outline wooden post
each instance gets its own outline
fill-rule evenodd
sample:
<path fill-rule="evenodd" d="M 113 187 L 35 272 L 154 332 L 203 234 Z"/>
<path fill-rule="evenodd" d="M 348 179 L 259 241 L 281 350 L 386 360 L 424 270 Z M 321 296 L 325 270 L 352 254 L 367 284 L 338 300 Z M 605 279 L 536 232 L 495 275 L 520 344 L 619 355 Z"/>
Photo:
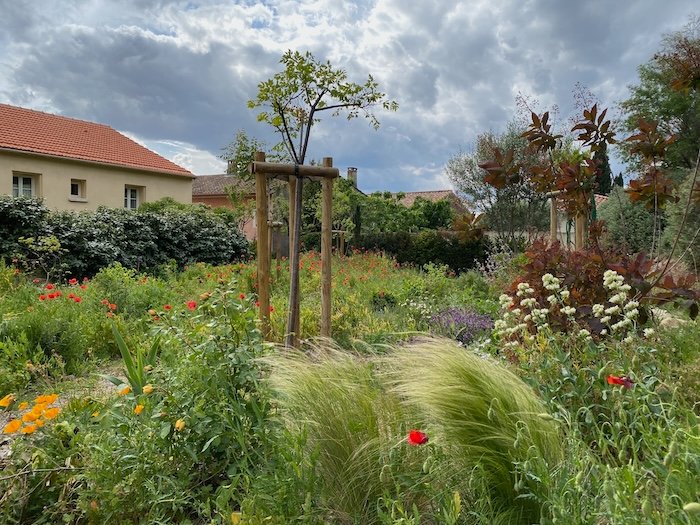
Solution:
<path fill-rule="evenodd" d="M 550 242 L 553 243 L 558 240 L 558 221 L 556 205 L 556 199 L 553 194 L 550 198 Z"/>
<path fill-rule="evenodd" d="M 268 185 L 267 176 L 263 173 L 256 173 L 256 218 L 257 240 L 257 275 L 259 310 L 259 318 L 261 322 L 261 329 L 264 339 L 269 339 L 270 333 L 270 265 L 268 215 Z M 255 162 L 265 162 L 265 156 L 264 152 L 255 152 Z"/>
<path fill-rule="evenodd" d="M 299 165 L 294 165 L 295 173 L 293 177 L 290 176 L 290 189 L 292 177 L 295 181 L 294 202 L 294 211 L 292 214 L 291 204 L 290 200 L 290 224 L 294 224 L 291 229 L 293 242 L 290 246 L 290 277 L 289 306 L 287 326 L 287 333 L 285 339 L 285 347 L 297 347 L 299 342 L 300 326 L 299 270 L 300 254 L 300 238 L 301 216 L 303 185 L 303 178 L 298 175 L 299 171 Z"/>
<path fill-rule="evenodd" d="M 331 287 L 332 275 L 331 271 L 332 257 L 332 202 L 333 178 L 324 178 L 322 182 L 322 224 L 321 247 L 322 282 L 321 305 L 321 322 L 320 333 L 322 337 L 331 337 Z M 323 167 L 332 167 L 332 158 L 327 157 L 323 158 Z"/>

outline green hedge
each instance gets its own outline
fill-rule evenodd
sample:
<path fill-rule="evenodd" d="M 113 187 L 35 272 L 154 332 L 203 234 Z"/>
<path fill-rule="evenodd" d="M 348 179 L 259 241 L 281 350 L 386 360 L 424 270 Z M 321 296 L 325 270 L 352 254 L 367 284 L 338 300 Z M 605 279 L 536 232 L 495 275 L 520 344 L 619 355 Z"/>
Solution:
<path fill-rule="evenodd" d="M 379 233 L 365 235 L 351 243 L 353 248 L 376 251 L 380 251 L 395 257 L 398 263 L 415 265 L 420 267 L 428 263 L 445 264 L 456 272 L 461 272 L 474 267 L 477 262 L 483 262 L 487 256 L 489 247 L 487 239 L 466 242 L 460 241 L 453 232 L 428 230 L 418 233 L 399 232 L 395 233 Z"/>
<path fill-rule="evenodd" d="M 236 261 L 249 255 L 248 243 L 234 222 L 225 214 L 219 214 L 202 205 L 166 206 L 135 211 L 102 207 L 95 211 L 79 212 L 51 212 L 37 199 L 0 196 L 0 257 L 9 260 L 17 259 L 30 262 L 38 256 L 19 240 L 23 237 L 55 237 L 60 244 L 60 273 L 75 276 L 90 276 L 111 263 L 119 261 L 124 267 L 146 270 L 174 261 L 180 267 L 193 262 L 220 264 Z"/>

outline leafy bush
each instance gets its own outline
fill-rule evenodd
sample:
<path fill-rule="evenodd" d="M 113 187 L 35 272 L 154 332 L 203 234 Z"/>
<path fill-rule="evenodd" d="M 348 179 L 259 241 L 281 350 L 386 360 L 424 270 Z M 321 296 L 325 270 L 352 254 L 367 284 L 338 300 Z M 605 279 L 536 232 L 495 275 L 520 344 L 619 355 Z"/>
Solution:
<path fill-rule="evenodd" d="M 5 195 L 0 195 L 0 258 L 11 259 L 14 254 L 20 251 L 19 238 L 24 237 L 38 237 L 44 229 L 44 221 L 50 210 L 43 205 L 42 200 L 23 197 L 12 197 Z"/>
<path fill-rule="evenodd" d="M 630 254 L 650 250 L 653 233 L 653 214 L 647 210 L 643 204 L 638 202 L 631 202 L 626 192 L 620 186 L 614 186 L 607 201 L 601 205 L 598 211 L 598 218 L 605 222 L 606 235 L 603 240 L 607 245 L 622 247 Z"/>
<path fill-rule="evenodd" d="M 440 231 L 427 230 L 415 234 L 403 233 L 386 233 L 365 235 L 354 242 L 354 247 L 358 249 L 379 251 L 394 257 L 401 264 L 410 264 L 421 267 L 426 264 L 431 263 L 449 266 L 454 272 L 461 272 L 472 268 L 485 259 L 488 249 L 487 239 L 482 239 L 467 241 L 460 241 L 456 234 Z"/>
<path fill-rule="evenodd" d="M 190 263 L 199 261 L 220 264 L 236 261 L 249 255 L 247 242 L 231 217 L 224 213 L 217 213 L 202 205 L 155 205 L 135 212 L 124 209 L 100 208 L 93 212 L 48 212 L 38 200 L 3 197 L 0 201 L 0 257 L 10 260 L 16 253 L 23 254 L 26 259 L 36 261 L 37 255 L 18 241 L 22 237 L 31 237 L 36 245 L 44 238 L 56 238 L 61 252 L 59 267 L 63 275 L 90 276 L 116 261 L 127 267 L 144 270 L 155 268 L 172 260 L 181 268 Z"/>

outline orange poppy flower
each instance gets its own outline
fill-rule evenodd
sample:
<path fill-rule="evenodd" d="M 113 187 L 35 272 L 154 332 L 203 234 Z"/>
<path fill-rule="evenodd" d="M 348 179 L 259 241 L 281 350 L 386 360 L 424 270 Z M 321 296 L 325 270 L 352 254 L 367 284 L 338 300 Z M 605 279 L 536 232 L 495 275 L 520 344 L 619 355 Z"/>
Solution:
<path fill-rule="evenodd" d="M 3 433 L 7 434 L 16 432 L 22 426 L 22 422 L 18 419 L 14 419 L 14 420 L 9 421 L 6 425 L 3 430 Z"/>
<path fill-rule="evenodd" d="M 50 408 L 45 411 L 43 415 L 45 419 L 49 419 L 49 420 L 53 419 L 59 414 L 61 409 L 57 407 L 53 407 L 55 408 Z"/>

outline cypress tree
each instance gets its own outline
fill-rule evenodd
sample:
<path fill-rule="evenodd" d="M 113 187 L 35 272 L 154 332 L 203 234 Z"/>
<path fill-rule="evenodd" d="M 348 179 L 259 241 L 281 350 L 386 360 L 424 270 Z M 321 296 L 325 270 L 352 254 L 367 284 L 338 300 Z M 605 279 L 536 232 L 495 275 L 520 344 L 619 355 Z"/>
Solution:
<path fill-rule="evenodd" d="M 614 185 L 621 187 L 624 187 L 624 182 L 623 178 L 622 173 L 620 173 L 615 177 L 614 181 Z"/>
<path fill-rule="evenodd" d="M 596 151 L 593 156 L 593 159 L 597 167 L 596 182 L 597 180 L 597 193 L 603 195 L 608 195 L 612 188 L 612 174 L 609 163 L 607 148 L 605 148 Z"/>

